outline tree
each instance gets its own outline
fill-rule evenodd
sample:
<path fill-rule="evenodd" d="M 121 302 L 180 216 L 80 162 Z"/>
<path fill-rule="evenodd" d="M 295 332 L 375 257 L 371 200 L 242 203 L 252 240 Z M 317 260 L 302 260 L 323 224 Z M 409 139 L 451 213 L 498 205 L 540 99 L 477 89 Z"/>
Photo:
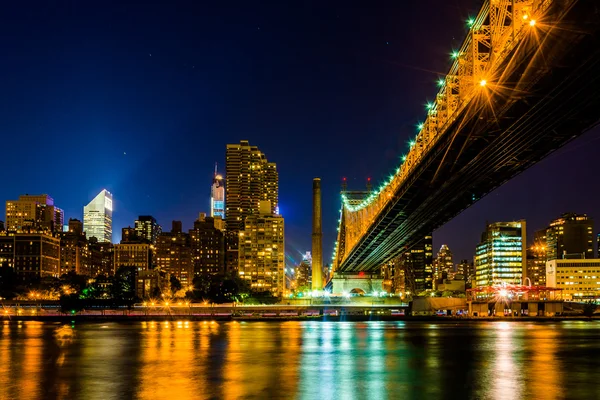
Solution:
<path fill-rule="evenodd" d="M 120 266 L 117 270 L 114 277 L 111 293 L 113 298 L 119 302 L 133 303 L 136 299 L 136 289 L 135 285 L 137 272 L 135 267 Z"/>
<path fill-rule="evenodd" d="M 172 293 L 175 293 L 182 289 L 182 285 L 178 278 L 173 275 L 171 275 L 170 278 L 170 288 Z"/>

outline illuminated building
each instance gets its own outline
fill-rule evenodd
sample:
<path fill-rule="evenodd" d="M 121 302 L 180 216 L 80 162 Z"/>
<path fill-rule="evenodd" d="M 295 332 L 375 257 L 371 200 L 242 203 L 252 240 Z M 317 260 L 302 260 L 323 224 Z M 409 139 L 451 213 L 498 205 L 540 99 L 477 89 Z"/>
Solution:
<path fill-rule="evenodd" d="M 210 216 L 214 218 L 215 217 L 225 218 L 225 194 L 224 181 L 222 175 L 217 173 L 217 166 L 215 163 L 215 168 L 213 180 L 211 188 L 211 207 Z"/>
<path fill-rule="evenodd" d="M 248 141 L 242 141 L 238 144 L 228 144 L 226 148 L 226 185 L 225 189 L 227 242 L 227 271 L 232 271 L 238 267 L 238 248 L 239 232 L 243 231 L 246 217 L 258 212 L 259 202 L 265 200 L 270 202 L 271 212 L 275 214 L 278 207 L 278 176 L 276 164 L 268 162 L 265 155 L 255 146 L 250 146 Z"/>
<path fill-rule="evenodd" d="M 562 291 L 564 300 L 596 300 L 600 299 L 600 259 L 557 259 L 555 260 L 548 260 L 546 264 L 546 278 L 547 286 L 564 290 Z"/>
<path fill-rule="evenodd" d="M 252 290 L 258 292 L 270 291 L 274 296 L 280 296 L 284 293 L 285 275 L 284 221 L 283 217 L 273 214 L 271 205 L 269 201 L 260 201 L 258 213 L 247 216 L 245 222 L 245 229 L 239 233 L 239 276 L 247 281 Z"/>
<path fill-rule="evenodd" d="M 395 275 L 402 274 L 404 279 L 404 285 L 405 291 L 409 291 L 413 294 L 433 289 L 433 265 L 432 236 L 428 234 L 409 250 L 403 253 L 399 259 L 399 268 L 395 268 Z"/>
<path fill-rule="evenodd" d="M 78 274 L 91 276 L 89 244 L 83 231 L 81 220 L 73 219 L 69 219 L 68 232 L 62 232 L 58 234 L 60 241 L 61 248 L 60 255 L 60 275 L 71 272 L 74 272 Z"/>
<path fill-rule="evenodd" d="M 114 247 L 112 243 L 108 242 L 98 242 L 97 238 L 90 238 L 88 245 L 90 257 L 90 276 L 94 277 L 101 275 L 111 276 L 115 274 L 114 259 Z"/>
<path fill-rule="evenodd" d="M 36 229 L 44 229 L 56 232 L 62 231 L 64 219 L 64 211 L 54 205 L 54 199 L 45 193 L 41 195 L 21 195 L 18 200 L 10 200 L 6 202 L 6 230 L 11 231 L 19 231 L 28 227 Z"/>
<path fill-rule="evenodd" d="M 527 248 L 527 271 L 526 276 L 529 280 L 529 282 L 523 282 L 536 286 L 546 286 L 546 269 L 547 253 L 546 230 L 536 231 L 534 237 L 533 244 Z"/>
<path fill-rule="evenodd" d="M 193 267 L 191 258 L 190 237 L 188 234 L 181 231 L 180 226 L 175 225 L 171 232 L 162 232 L 157 238 L 155 251 L 156 257 L 156 268 L 169 274 L 176 277 L 184 286 L 191 285 L 193 278 Z"/>
<path fill-rule="evenodd" d="M 113 198 L 111 193 L 104 189 L 87 205 L 84 208 L 84 218 L 83 222 L 84 230 L 88 238 L 96 237 L 99 242 L 112 242 L 112 224 Z"/>
<path fill-rule="evenodd" d="M 153 268 L 153 261 L 154 245 L 147 243 L 121 243 L 114 245 L 114 266 L 115 270 L 121 267 L 134 267 L 139 271 L 145 271 Z"/>
<path fill-rule="evenodd" d="M 150 243 L 155 244 L 158 237 L 162 231 L 161 225 L 159 225 L 154 217 L 147 215 L 143 216 L 139 216 L 134 224 L 134 228 L 138 237 L 146 240 Z"/>
<path fill-rule="evenodd" d="M 150 242 L 139 237 L 135 229 L 129 226 L 127 227 L 122 228 L 121 239 L 120 243 L 150 243 Z"/>
<path fill-rule="evenodd" d="M 58 277 L 60 272 L 60 239 L 51 234 L 46 232 L 18 233 L 10 233 L 5 232 L 0 237 L 0 258 L 4 260 L 3 264 L 13 267 L 18 278 L 23 281 L 35 281 L 45 277 Z"/>
<path fill-rule="evenodd" d="M 552 221 L 546 231 L 546 254 L 547 260 L 561 259 L 566 258 L 593 258 L 594 254 L 593 243 L 593 220 L 584 214 L 564 213 L 558 218 Z"/>
<path fill-rule="evenodd" d="M 436 283 L 440 280 L 448 279 L 449 275 L 454 275 L 454 265 L 451 251 L 447 245 L 443 244 L 437 254 L 437 256 L 433 262 L 433 271 Z"/>
<path fill-rule="evenodd" d="M 191 246 L 192 262 L 193 272 L 195 276 L 203 274 L 224 274 L 225 270 L 225 235 L 222 229 L 218 228 L 222 225 L 222 219 L 218 217 L 217 218 L 207 217 L 204 213 L 200 213 L 198 218 L 194 223 L 194 228 L 189 231 Z"/>
<path fill-rule="evenodd" d="M 524 279 L 524 267 L 526 264 L 526 225 L 525 220 L 511 222 L 498 222 L 487 225 L 486 230 L 482 235 L 481 242 L 476 248 L 475 265 L 475 286 L 489 286 L 502 283 L 513 284 L 521 284 Z"/>
<path fill-rule="evenodd" d="M 302 292 L 311 290 L 312 286 L 312 256 L 310 252 L 306 252 L 301 262 L 296 269 L 296 290 Z"/>
<path fill-rule="evenodd" d="M 136 296 L 142 299 L 149 299 L 155 297 L 160 298 L 161 293 L 167 293 L 170 288 L 170 274 L 157 269 L 155 270 L 141 271 L 136 274 Z M 162 302 L 161 306 L 165 304 Z"/>

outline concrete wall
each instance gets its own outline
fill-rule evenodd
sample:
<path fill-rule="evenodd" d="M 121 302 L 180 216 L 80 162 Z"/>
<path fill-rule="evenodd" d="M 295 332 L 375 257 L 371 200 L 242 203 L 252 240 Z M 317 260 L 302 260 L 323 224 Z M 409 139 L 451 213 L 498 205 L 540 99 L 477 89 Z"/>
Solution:
<path fill-rule="evenodd" d="M 332 289 L 332 293 L 336 294 L 349 293 L 358 288 L 368 294 L 375 292 L 379 292 L 383 291 L 383 279 L 368 276 L 362 277 L 358 275 L 340 276 L 336 275 L 332 280 L 333 285 Z"/>

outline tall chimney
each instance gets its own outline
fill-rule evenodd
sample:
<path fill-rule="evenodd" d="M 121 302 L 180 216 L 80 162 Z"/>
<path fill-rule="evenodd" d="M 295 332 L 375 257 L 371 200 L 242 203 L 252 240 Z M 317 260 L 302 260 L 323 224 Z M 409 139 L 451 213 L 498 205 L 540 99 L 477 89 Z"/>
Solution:
<path fill-rule="evenodd" d="M 320 178 L 313 178 L 313 215 L 312 221 L 313 225 L 312 238 L 312 290 L 323 290 L 322 264 L 322 240 L 321 205 L 321 182 Z"/>

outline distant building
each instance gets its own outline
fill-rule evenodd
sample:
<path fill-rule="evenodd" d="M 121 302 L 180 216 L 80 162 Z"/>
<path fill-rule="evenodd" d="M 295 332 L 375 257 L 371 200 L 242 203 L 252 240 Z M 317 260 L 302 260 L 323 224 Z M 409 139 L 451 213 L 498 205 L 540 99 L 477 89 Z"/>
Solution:
<path fill-rule="evenodd" d="M 489 286 L 502 283 L 515 284 L 521 284 L 524 279 L 524 267 L 526 263 L 526 225 L 525 220 L 511 222 L 498 222 L 487 225 L 486 230 L 482 235 L 481 241 L 476 250 L 475 263 L 476 286 Z"/>
<path fill-rule="evenodd" d="M 157 296 L 156 302 L 160 300 L 160 304 L 156 304 L 162 306 L 165 301 L 159 298 L 162 293 L 168 293 L 170 286 L 170 274 L 157 269 L 155 270 L 141 271 L 137 273 L 136 280 L 136 294 L 139 299 L 151 299 L 155 296 Z"/>
<path fill-rule="evenodd" d="M 36 230 L 47 230 L 55 232 L 61 232 L 64 220 L 64 211 L 54 205 L 54 199 L 45 193 L 41 195 L 21 195 L 18 200 L 10 200 L 6 202 L 6 230 L 11 231 L 21 231 L 27 228 L 32 228 Z"/>
<path fill-rule="evenodd" d="M 122 243 L 114 245 L 114 266 L 115 270 L 121 267 L 134 267 L 139 271 L 145 271 L 153 269 L 153 260 L 154 246 L 149 243 Z"/>
<path fill-rule="evenodd" d="M 100 242 L 95 238 L 90 238 L 88 244 L 90 259 L 90 276 L 95 277 L 99 275 L 113 276 L 116 270 L 114 263 L 114 245 L 109 242 Z"/>
<path fill-rule="evenodd" d="M 585 214 L 565 213 L 558 218 L 552 221 L 546 231 L 546 256 L 547 260 L 570 258 L 593 258 L 594 254 L 593 241 L 593 220 Z"/>
<path fill-rule="evenodd" d="M 112 224 L 113 198 L 111 193 L 104 189 L 88 204 L 84 208 L 84 218 L 83 222 L 84 230 L 88 238 L 96 237 L 99 242 L 112 242 Z"/>
<path fill-rule="evenodd" d="M 85 233 L 83 233 L 82 222 L 76 219 L 70 219 L 68 231 L 59 233 L 61 247 L 60 258 L 60 275 L 72 272 L 82 275 L 91 276 L 91 261 L 89 247 Z"/>
<path fill-rule="evenodd" d="M 127 227 L 122 228 L 121 239 L 120 243 L 122 244 L 131 243 L 150 243 L 150 242 L 138 236 L 138 233 L 135 228 L 129 226 Z"/>
<path fill-rule="evenodd" d="M 217 228 L 217 223 L 222 223 L 222 218 L 217 218 L 207 217 L 205 213 L 200 213 L 199 218 L 194 223 L 194 228 L 189 231 L 192 262 L 192 268 L 194 276 L 198 276 L 204 274 L 219 274 L 221 275 L 225 273 L 225 235 L 222 229 Z"/>
<path fill-rule="evenodd" d="M 23 281 L 35 281 L 45 277 L 58 277 L 60 272 L 60 239 L 51 234 L 46 232 L 40 233 L 22 233 L 10 234 L 4 233 L 0 235 L 0 258 L 5 266 L 12 266 L 18 278 Z"/>
<path fill-rule="evenodd" d="M 285 288 L 285 258 L 284 235 L 284 221 L 283 217 L 273 214 L 270 201 L 260 201 L 258 213 L 245 217 L 245 229 L 239 233 L 240 237 L 239 256 L 239 276 L 247 281 L 253 291 L 269 291 L 276 296 L 283 296 Z"/>
<path fill-rule="evenodd" d="M 187 233 L 183 233 L 180 229 L 169 232 L 163 232 L 158 236 L 155 249 L 156 257 L 156 268 L 169 274 L 176 277 L 180 281 L 183 286 L 191 285 L 193 278 L 193 268 L 191 256 L 190 237 Z"/>
<path fill-rule="evenodd" d="M 562 294 L 563 299 L 568 300 L 592 300 L 597 301 L 600 297 L 600 259 L 557 259 L 555 260 L 548 260 L 546 266 L 546 282 L 548 287 L 563 289 Z"/>
<path fill-rule="evenodd" d="M 136 233 L 138 237 L 146 240 L 150 243 L 155 244 L 158 237 L 162 231 L 161 225 L 159 225 L 154 217 L 147 215 L 143 216 L 139 216 L 135 222 L 134 227 Z"/>
<path fill-rule="evenodd" d="M 546 286 L 546 269 L 547 253 L 546 230 L 535 231 L 533 244 L 527 248 L 527 264 L 526 281 L 529 280 L 529 282 L 523 282 L 525 283 L 529 283 L 534 286 Z"/>
<path fill-rule="evenodd" d="M 395 267 L 395 274 L 396 288 L 400 288 L 404 285 L 404 291 L 412 295 L 417 294 L 424 291 L 433 289 L 433 260 L 432 239 L 432 235 L 426 235 L 420 241 L 407 251 L 402 254 L 398 260 L 398 267 Z M 402 279 L 398 276 L 401 275 Z"/>
<path fill-rule="evenodd" d="M 271 213 L 275 214 L 278 207 L 278 176 L 276 164 L 268 162 L 265 155 L 255 146 L 251 146 L 248 141 L 243 140 L 238 144 L 228 144 L 226 150 L 226 186 L 225 190 L 227 242 L 227 270 L 232 271 L 238 267 L 238 251 L 239 233 L 245 229 L 245 220 L 248 216 L 258 213 L 259 201 L 270 201 Z"/>
<path fill-rule="evenodd" d="M 296 290 L 301 291 L 310 290 L 312 286 L 312 257 L 310 252 L 306 252 L 301 262 L 296 269 L 296 277 L 295 282 Z"/>
<path fill-rule="evenodd" d="M 212 185 L 211 186 L 211 207 L 210 216 L 214 218 L 219 217 L 223 219 L 225 218 L 225 194 L 224 181 L 223 176 L 217 173 L 217 166 L 215 163 L 215 168 Z"/>

